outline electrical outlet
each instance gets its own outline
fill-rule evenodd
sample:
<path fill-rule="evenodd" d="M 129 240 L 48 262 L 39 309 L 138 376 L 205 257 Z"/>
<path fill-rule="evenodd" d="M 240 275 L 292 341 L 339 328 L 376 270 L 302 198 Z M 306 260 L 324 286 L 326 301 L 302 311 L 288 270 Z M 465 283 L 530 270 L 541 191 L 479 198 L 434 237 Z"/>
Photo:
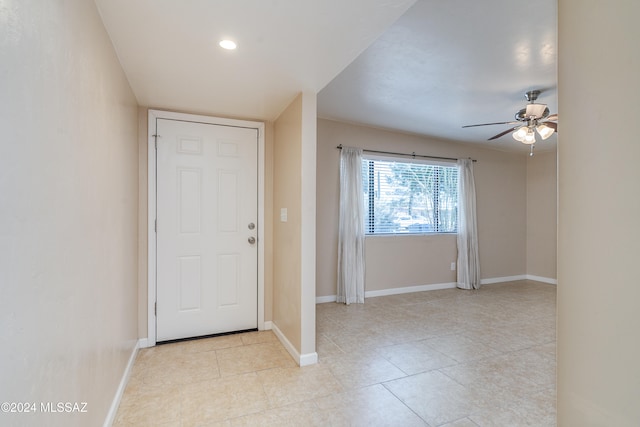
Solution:
<path fill-rule="evenodd" d="M 456 264 L 455 262 L 451 262 L 451 266 L 450 267 L 451 271 L 455 271 L 456 269 Z"/>
<path fill-rule="evenodd" d="M 288 220 L 288 213 L 287 208 L 281 208 L 280 213 L 280 221 L 283 222 L 287 222 Z"/>

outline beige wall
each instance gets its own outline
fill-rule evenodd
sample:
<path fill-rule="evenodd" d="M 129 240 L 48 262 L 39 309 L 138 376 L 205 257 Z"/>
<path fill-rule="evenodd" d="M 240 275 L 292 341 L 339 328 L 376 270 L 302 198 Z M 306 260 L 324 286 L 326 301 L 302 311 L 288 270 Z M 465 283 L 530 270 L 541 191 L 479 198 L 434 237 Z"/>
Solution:
<path fill-rule="evenodd" d="M 147 247 L 148 231 L 148 116 L 149 107 L 138 107 L 138 191 L 139 195 L 138 208 L 138 336 L 144 338 L 148 336 L 148 253 Z M 273 123 L 265 122 L 265 164 L 264 195 L 264 252 L 264 301 L 265 321 L 272 321 L 273 275 L 273 142 L 274 136 Z M 242 120 L 257 121 L 253 119 L 190 111 L 176 111 L 182 113 L 195 114 Z"/>
<path fill-rule="evenodd" d="M 317 252 L 316 296 L 335 296 L 339 191 L 339 150 L 335 147 L 340 144 L 368 149 L 451 157 L 471 157 L 478 160 L 474 165 L 476 184 L 481 270 L 482 278 L 494 278 L 526 274 L 526 155 L 519 153 L 508 153 L 473 145 L 433 140 L 421 137 L 320 119 L 318 123 L 317 162 Z M 412 286 L 455 282 L 456 276 L 450 269 L 450 263 L 456 260 L 456 239 L 454 235 L 392 237 L 380 236 L 366 238 L 366 291 Z"/>
<path fill-rule="evenodd" d="M 527 275 L 550 279 L 556 279 L 557 214 L 557 173 L 556 160 L 557 154 L 554 150 L 547 152 L 537 152 L 534 157 L 529 157 L 527 161 L 527 223 L 526 227 L 527 233 L 526 237 L 527 247 Z"/>
<path fill-rule="evenodd" d="M 27 0 L 3 3 L 0 9 L 0 62 L 2 66 L 0 120 L 2 154 L 0 158 L 0 276 L 0 402 L 88 402 L 87 414 L 0 414 L 2 425 L 95 426 L 103 423 L 137 338 L 137 190 L 136 102 L 92 1 L 76 0 L 57 2 Z"/>
<path fill-rule="evenodd" d="M 315 350 L 315 319 L 316 217 L 316 94 L 303 92 L 298 95 L 280 115 L 274 124 L 273 181 L 273 323 L 294 348 L 288 348 L 302 366 L 317 362 Z M 280 220 L 282 208 L 287 208 L 287 221 Z"/>
<path fill-rule="evenodd" d="M 301 356 L 300 365 L 317 363 L 316 342 L 316 309 L 315 305 L 316 287 L 316 192 L 317 148 L 317 96 L 315 92 L 302 92 L 302 138 L 301 161 L 301 239 L 301 310 Z"/>
<path fill-rule="evenodd" d="M 614 0 L 606 2 L 589 2 L 588 8 L 581 0 L 559 0 L 559 110 L 560 118 L 558 153 L 559 210 L 558 237 L 558 426 L 638 426 L 640 422 L 640 332 L 640 282 L 636 268 L 640 259 L 640 166 L 640 145 L 635 123 L 640 113 L 637 95 L 640 91 L 640 26 L 636 23 L 640 12 L 640 2 L 629 0 Z"/>
<path fill-rule="evenodd" d="M 264 305 L 265 321 L 272 321 L 273 317 L 273 285 L 274 243 L 274 202 L 273 198 L 274 176 L 274 126 L 272 122 L 265 122 L 265 152 L 264 207 L 264 252 L 264 276 Z"/>
<path fill-rule="evenodd" d="M 138 217 L 138 324 L 138 337 L 148 337 L 148 222 L 148 123 L 148 109 L 140 106 L 138 110 Z"/>
<path fill-rule="evenodd" d="M 273 204 L 274 231 L 273 248 L 274 259 L 273 272 L 273 322 L 297 349 L 301 348 L 301 236 L 301 167 L 302 145 L 302 94 L 300 94 L 277 119 L 274 124 L 274 164 L 273 187 L 274 191 Z M 287 209 L 287 219 L 284 223 L 280 217 L 282 208 Z"/>

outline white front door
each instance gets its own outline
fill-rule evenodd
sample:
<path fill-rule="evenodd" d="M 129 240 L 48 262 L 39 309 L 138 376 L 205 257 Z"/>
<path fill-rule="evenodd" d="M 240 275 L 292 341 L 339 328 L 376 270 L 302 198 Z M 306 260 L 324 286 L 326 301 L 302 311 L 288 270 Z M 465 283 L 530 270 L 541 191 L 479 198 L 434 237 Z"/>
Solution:
<path fill-rule="evenodd" d="M 156 341 L 162 341 L 257 328 L 258 253 L 256 240 L 258 235 L 257 169 L 258 129 L 163 119 L 158 119 L 156 129 L 157 143 L 157 238 Z"/>

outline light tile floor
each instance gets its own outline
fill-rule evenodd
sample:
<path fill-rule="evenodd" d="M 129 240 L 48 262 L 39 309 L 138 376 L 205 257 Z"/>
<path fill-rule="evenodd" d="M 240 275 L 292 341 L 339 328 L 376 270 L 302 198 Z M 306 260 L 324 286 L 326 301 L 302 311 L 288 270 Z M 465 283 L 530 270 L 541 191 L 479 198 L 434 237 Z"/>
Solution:
<path fill-rule="evenodd" d="M 503 427 L 556 425 L 555 348 L 556 287 L 552 285 L 523 281 L 483 286 L 479 291 L 441 290 L 366 299 L 364 305 L 321 304 L 317 306 L 317 365 L 299 368 L 270 331 L 246 333 L 158 346 L 140 351 L 116 418 L 115 426 L 394 426 Z"/>

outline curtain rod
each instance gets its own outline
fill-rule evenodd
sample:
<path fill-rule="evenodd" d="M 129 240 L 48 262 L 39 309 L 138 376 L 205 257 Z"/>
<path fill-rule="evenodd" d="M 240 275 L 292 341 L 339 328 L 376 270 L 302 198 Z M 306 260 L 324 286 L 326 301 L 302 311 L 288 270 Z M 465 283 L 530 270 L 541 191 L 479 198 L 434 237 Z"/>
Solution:
<path fill-rule="evenodd" d="M 415 158 L 424 158 L 433 159 L 446 160 L 457 161 L 457 158 L 446 157 L 432 156 L 422 155 L 418 155 L 414 152 L 410 154 L 384 151 L 373 150 L 363 149 L 363 152 L 379 154 L 396 155 L 401 156 L 405 156 Z M 342 143 L 335 148 L 340 149 L 343 149 Z M 474 162 L 478 162 L 474 159 L 470 159 Z"/>

